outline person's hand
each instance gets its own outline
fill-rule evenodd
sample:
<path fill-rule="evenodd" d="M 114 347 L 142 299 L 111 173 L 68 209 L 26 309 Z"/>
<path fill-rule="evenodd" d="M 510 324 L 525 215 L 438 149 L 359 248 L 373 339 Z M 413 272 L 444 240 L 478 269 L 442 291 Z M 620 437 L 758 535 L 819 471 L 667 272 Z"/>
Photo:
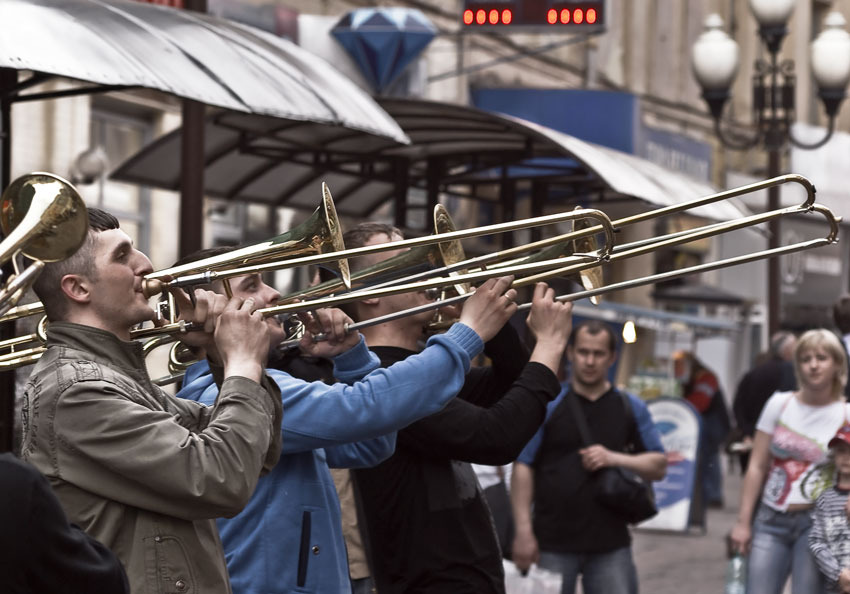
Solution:
<path fill-rule="evenodd" d="M 729 538 L 733 551 L 740 553 L 743 555 L 748 555 L 751 546 L 752 532 L 751 526 L 747 523 L 742 523 L 739 519 L 735 524 L 729 536 Z"/>
<path fill-rule="evenodd" d="M 306 312 L 300 313 L 299 318 L 305 325 L 305 333 L 299 344 L 300 349 L 306 354 L 317 357 L 330 358 L 340 354 L 352 348 L 358 344 L 360 339 L 360 334 L 356 331 L 349 332 L 345 327 L 353 322 L 342 310 L 335 308 L 323 308 L 312 313 Z M 314 341 L 314 335 L 324 334 L 327 339 L 319 342 Z"/>
<path fill-rule="evenodd" d="M 544 282 L 539 282 L 535 284 L 531 310 L 527 320 L 528 327 L 534 336 L 537 343 L 543 342 L 564 348 L 572 329 L 572 303 L 559 302 L 555 300 L 555 291 Z"/>
<path fill-rule="evenodd" d="M 528 327 L 536 339 L 530 361 L 545 364 L 555 375 L 559 373 L 564 352 L 572 327 L 572 304 L 555 301 L 555 292 L 544 283 L 540 282 L 535 285 L 532 303 L 531 311 L 526 321 Z"/>
<path fill-rule="evenodd" d="M 843 568 L 839 574 L 838 583 L 839 591 L 843 594 L 850 594 L 850 568 Z"/>
<path fill-rule="evenodd" d="M 595 444 L 579 450 L 583 466 L 587 471 L 592 472 L 608 466 L 613 466 L 612 451 L 599 444 Z"/>
<path fill-rule="evenodd" d="M 178 336 L 181 342 L 191 347 L 203 349 L 214 361 L 221 361 L 217 351 L 213 334 L 217 320 L 226 307 L 228 300 L 226 296 L 211 291 L 200 289 L 194 289 L 194 303 L 183 290 L 175 288 L 172 292 L 179 315 L 178 319 L 192 324 L 192 329 Z"/>
<path fill-rule="evenodd" d="M 532 564 L 538 563 L 539 559 L 539 552 L 538 543 L 533 533 L 529 530 L 516 532 L 512 545 L 511 559 L 517 567 L 520 572 L 524 573 L 528 571 Z"/>
<path fill-rule="evenodd" d="M 504 325 L 517 310 L 516 300 L 516 290 L 509 288 L 514 279 L 513 275 L 488 280 L 476 289 L 472 296 L 465 302 L 459 321 L 474 330 L 485 343 L 495 336 Z"/>
<path fill-rule="evenodd" d="M 228 302 L 215 323 L 214 339 L 224 370 L 225 377 L 237 375 L 259 382 L 262 377 L 270 346 L 269 328 L 264 318 L 255 308 L 254 300 L 250 298 L 243 301 L 241 297 L 233 297 Z"/>

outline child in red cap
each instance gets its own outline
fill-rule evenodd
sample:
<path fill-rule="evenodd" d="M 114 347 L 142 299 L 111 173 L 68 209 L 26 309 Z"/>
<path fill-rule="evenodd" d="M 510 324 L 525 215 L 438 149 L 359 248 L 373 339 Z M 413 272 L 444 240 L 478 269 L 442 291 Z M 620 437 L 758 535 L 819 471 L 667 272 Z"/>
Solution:
<path fill-rule="evenodd" d="M 836 480 L 833 487 L 825 490 L 817 499 L 813 512 L 813 523 L 809 536 L 809 545 L 818 566 L 829 582 L 829 591 L 833 593 L 850 594 L 850 527 L 846 507 L 850 493 L 850 424 L 845 423 L 828 444 L 833 457 L 836 469 Z"/>

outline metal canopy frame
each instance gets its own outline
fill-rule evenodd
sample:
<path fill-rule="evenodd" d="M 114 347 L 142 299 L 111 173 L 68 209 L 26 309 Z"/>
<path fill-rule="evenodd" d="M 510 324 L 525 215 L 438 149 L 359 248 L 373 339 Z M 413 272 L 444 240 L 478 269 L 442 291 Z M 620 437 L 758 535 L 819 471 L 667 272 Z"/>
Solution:
<path fill-rule="evenodd" d="M 385 98 L 378 102 L 398 123 L 412 142 L 404 146 L 373 137 L 366 143 L 341 134 L 307 138 L 297 126 L 273 126 L 258 116 L 228 113 L 208 115 L 203 152 L 207 196 L 308 210 L 315 209 L 320 181 L 330 184 L 339 215 L 363 219 L 374 215 L 375 210 L 391 200 L 395 205 L 395 224 L 408 228 L 409 189 L 418 189 L 427 196 L 426 207 L 433 208 L 441 194 L 500 205 L 505 219 L 513 215 L 518 195 L 531 195 L 532 216 L 538 216 L 552 201 L 595 203 L 637 199 L 663 206 L 713 193 L 714 187 L 665 170 L 649 161 L 590 143 L 526 121 L 465 106 L 423 100 Z M 175 190 L 179 173 L 172 156 L 177 149 L 178 130 L 151 143 L 116 169 L 111 176 L 122 181 Z M 693 214 L 721 220 L 743 216 L 748 210 L 738 203 L 710 205 Z"/>

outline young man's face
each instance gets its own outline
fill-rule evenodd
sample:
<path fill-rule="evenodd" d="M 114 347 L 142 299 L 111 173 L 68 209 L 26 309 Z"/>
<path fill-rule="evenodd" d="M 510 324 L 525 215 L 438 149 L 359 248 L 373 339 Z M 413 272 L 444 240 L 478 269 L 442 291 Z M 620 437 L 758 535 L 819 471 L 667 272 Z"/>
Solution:
<path fill-rule="evenodd" d="M 143 277 L 153 271 L 151 262 L 143 253 L 133 247 L 132 241 L 126 233 L 119 229 L 112 229 L 96 233 L 93 249 L 95 278 L 87 278 L 90 285 L 90 297 L 93 310 L 106 326 L 121 337 L 134 325 L 154 318 L 154 313 L 142 291 L 142 283 Z"/>
<path fill-rule="evenodd" d="M 261 275 L 257 273 L 231 279 L 230 284 L 233 295 L 244 299 L 253 298 L 257 309 L 269 307 L 275 304 L 282 297 L 278 291 L 264 282 Z M 266 321 L 270 331 L 270 343 L 272 348 L 287 338 L 285 331 L 276 317 L 268 317 Z"/>
<path fill-rule="evenodd" d="M 393 313 L 422 305 L 432 301 L 424 291 L 397 294 L 380 298 L 380 312 L 374 312 L 378 315 Z M 434 316 L 434 311 L 428 311 L 404 318 L 412 326 L 425 326 Z M 391 237 L 383 233 L 379 233 L 372 236 L 364 245 L 369 246 L 398 241 L 404 239 L 396 233 Z M 401 253 L 405 250 L 394 250 L 375 254 L 369 257 L 371 266 Z"/>
<path fill-rule="evenodd" d="M 580 387 L 597 388 L 606 382 L 609 369 L 616 359 L 616 353 L 610 350 L 609 341 L 609 335 L 603 331 L 593 335 L 583 327 L 577 333 L 574 343 L 567 349 L 567 356 L 572 365 L 573 381 Z"/>

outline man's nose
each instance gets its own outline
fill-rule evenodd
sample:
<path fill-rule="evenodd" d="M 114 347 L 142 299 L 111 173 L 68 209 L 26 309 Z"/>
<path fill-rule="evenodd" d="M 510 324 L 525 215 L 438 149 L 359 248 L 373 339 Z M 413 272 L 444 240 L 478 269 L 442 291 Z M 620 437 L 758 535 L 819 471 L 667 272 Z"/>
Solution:
<path fill-rule="evenodd" d="M 138 261 L 136 267 L 137 274 L 142 275 L 146 275 L 153 272 L 153 267 L 151 262 L 145 254 L 138 250 L 134 250 L 136 257 Z"/>
<path fill-rule="evenodd" d="M 265 290 L 263 294 L 264 300 L 267 305 L 275 304 L 280 300 L 281 296 L 280 292 L 271 286 L 265 285 Z"/>

